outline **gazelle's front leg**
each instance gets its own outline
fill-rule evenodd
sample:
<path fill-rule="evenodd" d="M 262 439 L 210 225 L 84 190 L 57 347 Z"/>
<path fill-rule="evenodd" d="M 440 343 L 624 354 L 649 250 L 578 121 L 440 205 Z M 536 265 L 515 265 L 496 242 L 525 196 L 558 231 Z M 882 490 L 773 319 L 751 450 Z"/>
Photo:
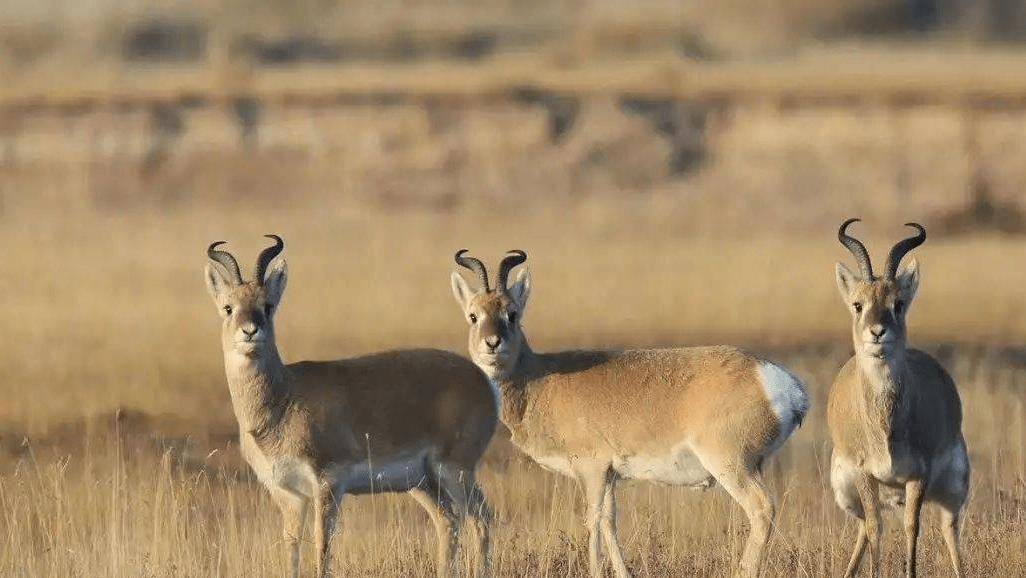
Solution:
<path fill-rule="evenodd" d="M 857 478 L 855 484 L 862 503 L 864 514 L 863 525 L 868 543 L 870 554 L 871 574 L 872 578 L 879 578 L 881 571 L 881 561 L 880 536 L 882 522 L 880 516 L 878 496 L 878 481 L 867 474 L 863 473 Z"/>
<path fill-rule="evenodd" d="M 608 464 L 579 464 L 575 469 L 578 480 L 584 492 L 587 504 L 587 509 L 585 525 L 589 533 L 588 551 L 589 555 L 589 567 L 590 575 L 594 578 L 602 577 L 604 564 L 601 548 L 601 520 L 605 496 Z"/>
<path fill-rule="evenodd" d="M 617 578 L 629 578 L 630 574 L 627 568 L 618 542 L 616 524 L 615 479 L 611 472 L 607 472 L 601 516 L 600 525 L 603 534 L 605 545 Z"/>
<path fill-rule="evenodd" d="M 916 578 L 916 561 L 917 541 L 920 529 L 920 518 L 924 495 L 923 480 L 911 480 L 905 483 L 905 507 L 904 526 L 906 537 L 906 550 L 905 571 L 907 578 Z"/>
<path fill-rule="evenodd" d="M 286 547 L 289 564 L 288 576 L 298 578 L 300 574 L 300 547 L 302 539 L 308 501 L 304 496 L 279 489 L 272 489 L 271 493 L 281 512 L 283 523 L 283 539 Z"/>
<path fill-rule="evenodd" d="M 317 555 L 317 577 L 329 576 L 331 559 L 330 552 L 330 544 L 337 522 L 339 509 L 343 492 L 341 488 L 335 487 L 330 480 L 321 480 L 316 483 L 314 499 L 314 522 L 315 544 Z"/>

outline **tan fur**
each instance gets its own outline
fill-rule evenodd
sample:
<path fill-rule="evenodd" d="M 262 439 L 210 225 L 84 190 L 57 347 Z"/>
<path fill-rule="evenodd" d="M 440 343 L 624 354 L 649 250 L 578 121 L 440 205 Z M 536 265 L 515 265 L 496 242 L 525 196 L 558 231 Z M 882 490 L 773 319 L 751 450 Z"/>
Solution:
<path fill-rule="evenodd" d="M 509 291 L 474 292 L 456 272 L 453 278 L 453 290 L 470 323 L 469 349 L 472 358 L 500 387 L 502 400 L 501 417 L 512 433 L 513 442 L 542 466 L 579 479 L 588 500 L 589 560 L 592 575 L 602 575 L 600 539 L 604 542 L 617 576 L 629 576 L 615 534 L 614 484 L 619 479 L 639 479 L 704 489 L 718 480 L 746 511 L 752 526 L 741 564 L 746 574 L 757 575 L 773 520 L 773 505 L 761 477 L 761 462 L 788 436 L 807 410 L 807 396 L 800 381 L 778 368 L 796 394 L 786 432 L 767 399 L 759 370 L 765 362 L 732 346 L 618 351 L 574 351 L 540 355 L 529 348 L 519 323 L 530 288 L 530 279 L 523 269 Z"/>
<path fill-rule="evenodd" d="M 907 576 L 915 576 L 920 512 L 923 502 L 935 502 L 942 511 L 942 530 L 956 576 L 962 576 L 958 546 L 958 519 L 969 489 L 969 463 L 961 428 L 961 403 L 954 382 L 937 361 L 923 351 L 907 348 L 906 314 L 918 288 L 918 265 L 913 261 L 896 279 L 863 280 L 839 263 L 836 275 L 840 292 L 853 317 L 852 332 L 856 353 L 840 371 L 831 389 L 828 406 L 828 419 L 833 445 L 831 482 L 838 504 L 861 522 L 854 550 L 845 575 L 855 576 L 867 544 L 870 550 L 872 576 L 880 575 L 880 502 L 905 505 L 906 556 L 905 567 Z"/>
<path fill-rule="evenodd" d="M 457 531 L 466 517 L 474 525 L 480 573 L 488 572 L 488 509 L 475 480 L 475 469 L 496 427 L 498 410 L 489 381 L 475 366 L 457 354 L 435 350 L 392 351 L 345 360 L 283 364 L 276 349 L 273 316 L 285 284 L 285 261 L 279 261 L 270 271 L 264 286 L 253 281 L 238 284 L 219 264 L 207 263 L 207 284 L 222 316 L 222 346 L 233 407 L 240 426 L 240 444 L 244 456 L 281 508 L 292 575 L 299 576 L 299 549 L 308 502 L 313 505 L 318 576 L 327 574 L 330 561 L 329 547 L 342 496 L 347 493 L 409 491 L 430 513 L 439 536 L 438 575 L 452 573 Z"/>

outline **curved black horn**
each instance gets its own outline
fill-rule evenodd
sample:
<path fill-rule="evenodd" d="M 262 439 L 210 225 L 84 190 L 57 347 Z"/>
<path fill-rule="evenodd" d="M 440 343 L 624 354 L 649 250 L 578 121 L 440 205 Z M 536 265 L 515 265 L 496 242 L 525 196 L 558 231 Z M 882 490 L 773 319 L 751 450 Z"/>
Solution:
<path fill-rule="evenodd" d="M 269 265 L 284 249 L 284 241 L 278 236 L 273 234 L 263 235 L 275 241 L 275 245 L 264 249 L 260 254 L 257 259 L 254 275 L 255 280 L 259 285 L 263 285 L 264 281 L 264 276 Z"/>
<path fill-rule="evenodd" d="M 243 282 L 240 268 L 235 258 L 227 251 L 216 250 L 217 247 L 227 242 L 225 241 L 218 241 L 211 244 L 208 248 L 207 252 L 208 258 L 220 264 L 229 272 L 234 275 L 236 282 L 240 284 Z"/>
<path fill-rule="evenodd" d="M 904 225 L 918 229 L 918 234 L 898 242 L 890 251 L 886 265 L 885 272 L 886 278 L 893 280 L 896 276 L 898 267 L 902 259 L 907 253 L 925 242 L 926 238 L 926 232 L 924 227 L 917 223 L 911 222 Z"/>
<path fill-rule="evenodd" d="M 870 281 L 874 278 L 869 254 L 863 243 L 857 239 L 846 234 L 847 227 L 853 223 L 861 221 L 859 218 L 850 218 L 842 223 L 838 232 L 838 239 L 853 255 L 858 263 L 862 275 L 865 281 Z"/>
<path fill-rule="evenodd" d="M 468 249 L 460 249 L 455 255 L 455 262 L 459 265 L 473 271 L 479 278 L 482 284 L 484 291 L 490 291 L 487 272 L 484 264 L 479 259 L 471 257 L 463 257 L 463 254 L 468 252 Z"/>
<path fill-rule="evenodd" d="M 527 253 L 521 250 L 516 249 L 507 251 L 509 253 L 500 263 L 496 280 L 496 289 L 504 292 L 507 288 L 507 280 L 509 272 L 515 267 L 523 263 L 527 260 Z"/>

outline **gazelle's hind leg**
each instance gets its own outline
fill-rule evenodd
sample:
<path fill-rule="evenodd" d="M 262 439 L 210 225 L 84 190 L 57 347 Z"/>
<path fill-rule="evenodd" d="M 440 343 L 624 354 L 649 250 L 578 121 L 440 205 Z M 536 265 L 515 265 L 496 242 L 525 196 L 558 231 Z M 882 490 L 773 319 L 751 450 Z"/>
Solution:
<path fill-rule="evenodd" d="M 740 467 L 727 465 L 719 466 L 703 461 L 703 465 L 712 473 L 723 487 L 742 508 L 749 520 L 750 528 L 740 563 L 739 574 L 752 577 L 758 576 L 765 556 L 765 547 L 771 535 L 775 512 L 773 503 L 756 463 L 751 463 Z"/>
<path fill-rule="evenodd" d="M 950 557 L 954 575 L 958 578 L 963 578 L 963 572 L 959 541 L 959 523 L 961 504 L 955 507 L 945 504 L 941 504 L 941 512 L 940 519 L 941 531 Z"/>
<path fill-rule="evenodd" d="M 455 515 L 460 522 L 468 519 L 472 522 L 475 538 L 475 556 L 477 564 L 477 575 L 487 577 L 490 573 L 490 553 L 489 524 L 491 513 L 480 489 L 477 485 L 473 467 L 457 464 L 437 464 L 432 468 L 442 492 L 450 497 Z"/>
<path fill-rule="evenodd" d="M 460 526 L 460 519 L 447 492 L 442 491 L 437 482 L 430 476 L 421 486 L 411 490 L 410 494 L 428 513 L 436 529 L 437 545 L 436 561 L 438 578 L 443 578 L 454 575 L 455 570 L 454 561 L 458 546 L 458 534 Z"/>
<path fill-rule="evenodd" d="M 857 574 L 868 543 L 868 536 L 865 523 L 865 514 L 855 481 L 859 475 L 858 471 L 844 460 L 834 455 L 831 461 L 830 481 L 836 503 L 847 513 L 857 520 L 857 535 L 854 547 L 844 574 L 844 578 L 851 578 Z"/>
<path fill-rule="evenodd" d="M 963 577 L 963 572 L 959 542 L 959 524 L 962 510 L 968 498 L 970 485 L 970 465 L 964 440 L 959 440 L 958 444 L 951 448 L 946 456 L 947 460 L 946 468 L 941 472 L 937 483 L 931 493 L 929 500 L 938 504 L 941 510 L 940 521 L 941 530 L 952 564 L 954 575 L 959 578 Z"/>

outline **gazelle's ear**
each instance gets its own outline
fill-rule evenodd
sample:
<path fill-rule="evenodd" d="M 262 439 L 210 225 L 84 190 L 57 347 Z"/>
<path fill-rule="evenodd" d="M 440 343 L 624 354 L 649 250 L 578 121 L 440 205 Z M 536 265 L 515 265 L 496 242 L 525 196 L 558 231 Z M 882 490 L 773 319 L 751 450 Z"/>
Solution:
<path fill-rule="evenodd" d="M 528 267 L 523 267 L 517 272 L 515 280 L 508 290 L 509 295 L 513 298 L 521 311 L 525 311 L 531 288 L 531 276 Z"/>
<path fill-rule="evenodd" d="M 835 272 L 836 281 L 839 292 L 846 306 L 850 306 L 851 296 L 860 278 L 841 262 L 836 263 Z"/>
<path fill-rule="evenodd" d="M 458 272 L 454 271 L 451 274 L 451 287 L 455 299 L 465 313 L 468 308 L 470 301 L 474 293 L 465 279 Z"/>
<path fill-rule="evenodd" d="M 906 301 L 911 302 L 915 297 L 917 293 L 919 284 L 919 268 L 917 260 L 913 258 L 900 270 L 896 277 L 896 280 Z"/>
<path fill-rule="evenodd" d="M 208 262 L 205 267 L 205 281 L 208 292 L 216 304 L 220 306 L 219 299 L 224 295 L 235 285 L 232 276 L 221 266 L 213 262 Z"/>
<path fill-rule="evenodd" d="M 267 291 L 267 301 L 276 309 L 284 293 L 287 282 L 287 264 L 285 259 L 279 259 L 270 265 L 265 275 L 264 284 Z"/>

